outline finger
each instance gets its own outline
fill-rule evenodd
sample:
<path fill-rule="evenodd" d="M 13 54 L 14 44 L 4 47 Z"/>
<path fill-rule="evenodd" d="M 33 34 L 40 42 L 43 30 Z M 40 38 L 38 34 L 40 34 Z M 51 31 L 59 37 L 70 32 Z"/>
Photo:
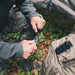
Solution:
<path fill-rule="evenodd" d="M 25 49 L 25 54 L 28 53 L 29 54 L 30 52 L 30 55 L 33 51 L 37 49 L 37 47 L 32 45 L 30 45 L 30 46 L 26 51 Z"/>
<path fill-rule="evenodd" d="M 37 49 L 38 48 L 34 45 L 30 45 L 30 48 L 28 48 L 27 52 L 31 54 L 31 53 Z"/>
<path fill-rule="evenodd" d="M 31 55 L 29 52 L 28 57 Z"/>
<path fill-rule="evenodd" d="M 23 56 L 23 58 L 27 58 L 26 59 L 32 54 L 30 53 L 25 53 Z"/>
<path fill-rule="evenodd" d="M 45 24 L 45 20 L 40 20 L 42 21 L 38 22 L 38 28 L 41 30 L 43 28 Z"/>
<path fill-rule="evenodd" d="M 36 52 L 34 51 L 31 53 L 34 54 Z"/>
<path fill-rule="evenodd" d="M 28 56 L 25 56 L 25 59 L 28 59 Z"/>
<path fill-rule="evenodd" d="M 33 21 L 31 24 L 34 31 L 37 33 L 37 30 L 36 23 Z"/>
<path fill-rule="evenodd" d="M 30 44 L 34 43 L 35 40 L 29 40 L 26 42 Z"/>
<path fill-rule="evenodd" d="M 33 50 L 37 50 L 37 48 L 34 44 L 31 49 Z"/>
<path fill-rule="evenodd" d="M 26 53 L 23 57 L 24 59 L 28 59 L 28 57 Z"/>
<path fill-rule="evenodd" d="M 28 53 L 32 53 L 33 50 L 31 48 L 27 50 Z"/>

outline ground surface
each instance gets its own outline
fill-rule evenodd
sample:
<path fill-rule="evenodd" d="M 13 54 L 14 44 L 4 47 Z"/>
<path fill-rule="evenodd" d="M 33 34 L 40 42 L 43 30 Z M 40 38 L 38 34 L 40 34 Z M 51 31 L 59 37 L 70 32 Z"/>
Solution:
<path fill-rule="evenodd" d="M 51 42 L 64 36 L 68 34 L 72 31 L 73 27 L 74 23 L 75 25 L 75 20 L 69 18 L 58 13 L 57 13 L 50 11 L 47 16 L 43 15 L 45 14 L 45 10 L 47 10 L 40 7 L 38 7 L 36 6 L 37 9 L 39 13 L 41 13 L 44 17 L 46 21 L 46 25 L 45 26 L 41 32 L 40 34 L 39 32 L 39 35 L 43 34 L 43 39 L 39 42 L 41 43 L 37 44 L 38 49 L 37 50 L 34 55 L 30 56 L 29 60 L 31 63 L 33 68 L 31 72 L 24 73 L 22 69 L 23 68 L 20 68 L 16 62 L 17 61 L 15 61 L 11 59 L 8 60 L 8 64 L 6 72 L 7 74 L 5 75 L 38 75 L 38 71 L 40 70 L 40 66 L 42 63 L 42 62 L 46 56 L 48 51 L 48 47 Z M 19 35 L 15 34 L 12 33 L 12 34 L 8 35 L 7 40 L 12 42 L 13 41 L 10 37 L 13 35 L 14 35 L 14 39 L 16 35 L 17 36 Z M 37 36 L 36 37 L 37 39 Z"/>

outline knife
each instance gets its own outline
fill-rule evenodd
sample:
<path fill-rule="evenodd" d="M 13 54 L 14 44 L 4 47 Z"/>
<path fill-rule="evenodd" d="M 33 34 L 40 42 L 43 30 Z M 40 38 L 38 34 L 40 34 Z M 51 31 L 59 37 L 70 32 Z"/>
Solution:
<path fill-rule="evenodd" d="M 39 37 L 35 40 L 35 44 L 38 44 L 43 37 L 43 35 L 42 35 L 38 36 Z"/>
<path fill-rule="evenodd" d="M 38 38 L 36 39 L 34 43 L 36 44 L 34 45 L 38 44 L 43 37 L 43 35 L 38 36 L 40 35 L 38 35 L 39 31 L 38 26 L 37 29 L 37 34 Z"/>

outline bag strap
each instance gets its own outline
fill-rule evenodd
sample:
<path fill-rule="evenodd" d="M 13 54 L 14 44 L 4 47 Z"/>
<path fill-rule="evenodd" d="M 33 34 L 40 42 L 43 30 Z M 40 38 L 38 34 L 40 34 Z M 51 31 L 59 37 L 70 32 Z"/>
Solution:
<path fill-rule="evenodd" d="M 46 16 L 48 13 L 48 11 L 50 6 L 51 0 L 49 0 L 47 7 L 45 14 Z"/>

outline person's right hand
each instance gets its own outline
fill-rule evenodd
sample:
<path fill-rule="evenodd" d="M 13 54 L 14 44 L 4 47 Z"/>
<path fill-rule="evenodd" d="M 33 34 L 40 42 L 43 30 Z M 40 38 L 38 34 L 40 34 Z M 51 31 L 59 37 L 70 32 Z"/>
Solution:
<path fill-rule="evenodd" d="M 33 53 L 34 53 L 37 48 L 35 44 L 33 44 L 34 42 L 34 40 L 32 41 L 23 40 L 21 43 L 23 47 L 23 57 L 24 59 L 28 59 L 29 56 Z"/>

